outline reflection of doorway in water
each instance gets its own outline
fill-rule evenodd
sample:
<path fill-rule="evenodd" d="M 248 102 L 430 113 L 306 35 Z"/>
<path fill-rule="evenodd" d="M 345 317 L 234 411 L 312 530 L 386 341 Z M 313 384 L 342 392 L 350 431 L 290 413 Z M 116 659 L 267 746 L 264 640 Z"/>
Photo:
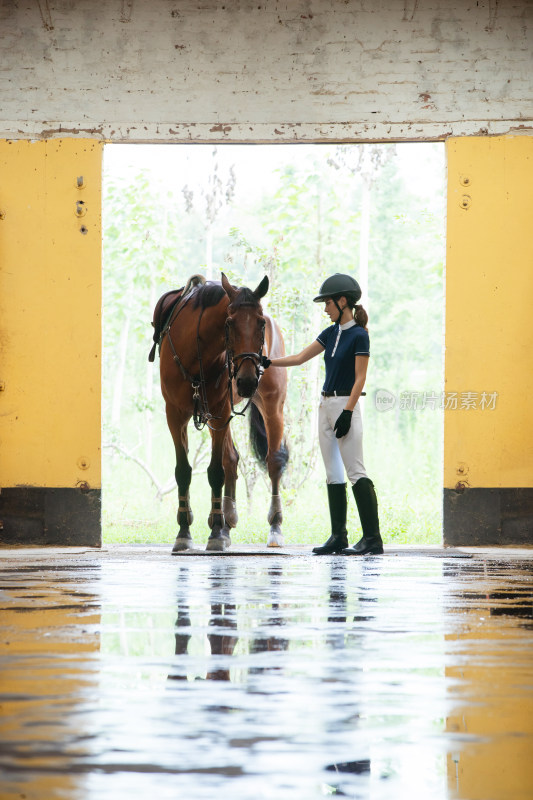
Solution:
<path fill-rule="evenodd" d="M 268 779 L 273 795 L 284 787 L 294 787 L 295 796 L 312 796 L 321 785 L 355 790 L 371 782 L 394 789 L 399 797 L 407 787 L 427 788 L 425 795 L 441 799 L 446 763 L 443 749 L 444 637 L 440 624 L 441 561 L 411 558 L 328 559 L 268 557 L 195 556 L 169 560 L 153 555 L 137 563 L 138 574 L 131 578 L 132 562 L 117 577 L 115 564 L 107 566 L 106 607 L 111 609 L 116 595 L 126 610 L 124 636 L 118 633 L 116 617 L 106 612 L 102 654 L 107 660 L 102 682 L 105 698 L 113 697 L 113 716 L 108 732 L 114 752 L 126 735 L 129 751 L 126 759 L 142 764 L 148 749 L 152 763 L 170 770 L 169 777 L 187 783 L 215 776 L 236 777 L 240 797 L 253 796 L 252 783 Z M 132 712 L 137 717 L 142 737 L 131 730 Z M 133 592 L 124 590 L 126 572 Z M 123 648 L 109 650 L 110 638 Z"/>
<path fill-rule="evenodd" d="M 355 274 L 363 287 L 363 304 L 369 309 L 372 358 L 365 403 L 367 469 L 375 477 L 382 513 L 395 539 L 440 543 L 441 511 L 442 413 L 435 399 L 442 391 L 444 204 L 444 144 L 408 144 L 390 145 L 255 145 L 107 145 L 104 160 L 104 224 L 103 515 L 104 541 L 174 541 L 177 500 L 174 477 L 173 448 L 164 417 L 157 366 L 147 364 L 153 306 L 162 292 L 183 285 L 191 274 L 201 272 L 218 279 L 222 268 L 236 284 L 255 284 L 267 271 L 272 285 L 266 301 L 284 329 L 289 349 L 305 347 L 325 325 L 321 309 L 310 301 L 326 272 L 343 271 Z M 321 543 L 324 535 L 324 478 L 316 444 L 316 401 L 321 383 L 321 359 L 313 359 L 307 366 L 291 371 L 287 418 L 291 459 L 285 478 L 286 499 L 298 498 L 298 503 L 284 503 L 285 523 L 293 542 Z M 242 542 L 263 541 L 268 492 L 248 452 L 247 425 L 240 419 L 231 426 L 242 458 L 238 495 L 240 518 L 237 534 Z M 197 530 L 209 514 L 206 496 L 207 435 L 191 431 L 190 444 L 194 473 L 191 495 Z M 358 517 L 350 503 L 351 533 L 357 535 Z M 402 339 L 401 352 L 390 358 L 392 343 Z M 409 471 L 398 470 L 396 464 L 409 464 Z"/>

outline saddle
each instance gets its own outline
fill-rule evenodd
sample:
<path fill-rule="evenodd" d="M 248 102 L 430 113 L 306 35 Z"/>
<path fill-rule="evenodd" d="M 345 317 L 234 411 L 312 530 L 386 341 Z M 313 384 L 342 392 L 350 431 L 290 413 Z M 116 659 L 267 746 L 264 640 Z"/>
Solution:
<path fill-rule="evenodd" d="M 154 362 L 156 348 L 161 342 L 167 325 L 170 321 L 180 301 L 188 299 L 188 296 L 196 286 L 204 284 L 206 281 L 205 277 L 198 275 L 193 275 L 187 282 L 185 286 L 178 289 L 171 290 L 162 295 L 157 302 L 154 310 L 152 324 L 154 330 L 152 339 L 154 343 L 150 351 L 148 358 L 149 362 Z"/>

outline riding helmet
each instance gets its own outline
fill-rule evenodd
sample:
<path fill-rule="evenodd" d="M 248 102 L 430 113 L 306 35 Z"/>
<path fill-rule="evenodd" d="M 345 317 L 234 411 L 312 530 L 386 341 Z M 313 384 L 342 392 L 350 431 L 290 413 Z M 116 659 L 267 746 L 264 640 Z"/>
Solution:
<path fill-rule="evenodd" d="M 361 290 L 357 281 L 349 275 L 339 273 L 335 273 L 324 281 L 321 286 L 318 295 L 314 298 L 314 302 L 321 302 L 330 297 L 333 298 L 341 296 L 350 296 L 355 304 L 361 298 Z"/>

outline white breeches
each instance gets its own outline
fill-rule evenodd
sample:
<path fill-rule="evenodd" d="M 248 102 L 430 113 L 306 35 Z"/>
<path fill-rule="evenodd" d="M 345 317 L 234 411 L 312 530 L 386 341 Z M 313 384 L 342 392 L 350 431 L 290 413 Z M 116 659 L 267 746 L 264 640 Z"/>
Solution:
<path fill-rule="evenodd" d="M 318 423 L 319 427 L 319 442 L 326 471 L 327 483 L 332 484 L 346 483 L 344 469 L 351 484 L 355 484 L 360 478 L 367 476 L 363 460 L 363 448 L 362 444 L 363 434 L 361 410 L 358 402 L 353 411 L 351 425 L 347 435 L 337 439 L 334 429 L 335 422 L 345 407 L 347 397 L 321 397 L 319 407 Z"/>

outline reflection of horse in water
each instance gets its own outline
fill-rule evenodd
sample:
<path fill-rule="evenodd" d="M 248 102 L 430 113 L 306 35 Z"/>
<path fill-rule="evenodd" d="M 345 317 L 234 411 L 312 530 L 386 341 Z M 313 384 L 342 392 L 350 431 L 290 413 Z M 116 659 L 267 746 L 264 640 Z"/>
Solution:
<path fill-rule="evenodd" d="M 207 636 L 213 663 L 206 673 L 205 680 L 230 681 L 230 673 L 229 657 L 233 656 L 239 637 L 237 622 L 237 606 L 234 601 L 233 591 L 234 571 L 226 565 L 215 564 L 210 573 L 210 611 Z M 277 587 L 282 577 L 282 567 L 268 568 L 271 584 L 271 610 L 264 628 L 254 633 L 249 644 L 249 655 L 287 650 L 289 640 L 281 635 L 281 629 L 285 622 L 282 617 L 277 591 Z M 188 581 L 189 571 L 186 567 L 179 571 L 178 612 L 175 629 L 175 656 L 180 657 L 187 656 L 191 634 L 191 624 Z M 168 678 L 172 680 L 188 680 L 186 662 L 178 657 Z M 249 675 L 272 671 L 279 668 L 270 664 L 261 666 L 251 663 L 248 669 Z"/>
<path fill-rule="evenodd" d="M 363 649 L 367 635 L 366 624 L 373 621 L 376 598 L 371 589 L 379 573 L 379 565 L 363 563 L 358 586 L 357 607 L 348 615 L 346 582 L 347 578 L 347 564 L 343 560 L 333 562 L 328 566 L 330 570 L 325 645 L 338 652 L 357 641 Z M 237 606 L 235 599 L 235 567 L 224 559 L 222 564 L 218 559 L 210 567 L 208 600 L 210 608 L 207 637 L 214 663 L 207 671 L 206 680 L 230 680 L 229 659 L 221 658 L 233 656 L 239 637 Z M 285 663 L 274 658 L 261 658 L 261 654 L 286 652 L 289 648 L 289 638 L 285 627 L 287 611 L 290 619 L 295 609 L 283 602 L 283 565 L 278 561 L 266 569 L 269 580 L 269 601 L 258 606 L 253 603 L 255 625 L 250 637 L 246 637 L 248 654 L 251 658 L 247 669 L 249 676 L 278 671 Z M 187 656 L 191 637 L 190 597 L 189 574 L 194 574 L 194 569 L 185 564 L 179 571 L 178 581 L 177 616 L 175 628 L 175 656 Z M 187 669 L 184 662 L 178 659 L 169 678 L 187 680 Z M 345 625 L 350 619 L 356 624 L 352 627 Z M 205 626 L 204 621 L 199 628 L 204 636 Z M 245 605 L 244 614 L 249 610 Z"/>
<path fill-rule="evenodd" d="M 217 564 L 211 571 L 210 580 L 210 610 L 208 639 L 212 657 L 232 656 L 238 640 L 235 603 L 225 601 L 233 598 L 229 586 L 234 577 L 229 569 L 221 570 Z M 191 626 L 190 609 L 188 600 L 189 594 L 187 583 L 189 573 L 187 568 L 182 568 L 179 575 L 178 612 L 175 629 L 175 656 L 184 656 L 188 654 L 189 642 L 191 638 Z M 228 666 L 215 663 L 212 669 L 207 669 L 206 680 L 230 680 L 230 671 Z M 187 680 L 187 667 L 179 659 L 168 677 L 173 680 Z"/>
<path fill-rule="evenodd" d="M 161 389 L 166 405 L 167 420 L 176 451 L 175 475 L 179 493 L 177 518 L 179 530 L 172 552 L 177 553 L 194 547 L 190 527 L 193 517 L 189 502 L 189 490 L 192 472 L 188 459 L 188 424 L 191 418 L 198 429 L 208 425 L 212 441 L 211 461 L 206 471 L 212 494 L 211 512 L 208 518 L 210 533 L 206 550 L 223 551 L 230 545 L 230 530 L 238 521 L 235 502 L 238 456 L 231 437 L 230 421 L 234 415 L 244 413 L 235 410 L 235 405 L 245 399 L 252 404 L 250 423 L 254 449 L 266 464 L 272 487 L 271 505 L 268 514 L 270 529 L 267 546 L 281 546 L 283 542 L 281 531 L 282 514 L 279 490 L 281 475 L 288 459 L 283 437 L 283 409 L 287 385 L 286 371 L 271 369 L 262 375 L 261 356 L 278 357 L 284 354 L 283 338 L 277 323 L 262 310 L 261 300 L 268 290 L 268 277 L 264 278 L 255 290 L 233 287 L 222 273 L 222 283 L 208 282 L 200 276 L 194 276 L 181 293 L 176 293 L 175 304 L 169 307 L 167 295 L 160 299 L 154 314 L 154 340 L 160 344 Z"/>

